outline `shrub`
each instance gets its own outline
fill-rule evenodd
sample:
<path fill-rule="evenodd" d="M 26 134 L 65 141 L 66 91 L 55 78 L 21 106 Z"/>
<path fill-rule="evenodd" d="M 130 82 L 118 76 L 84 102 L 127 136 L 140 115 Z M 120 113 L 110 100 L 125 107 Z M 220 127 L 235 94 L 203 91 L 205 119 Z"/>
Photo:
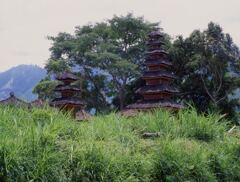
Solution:
<path fill-rule="evenodd" d="M 212 171 L 219 181 L 240 181 L 240 152 L 240 145 L 239 141 L 231 143 L 227 142 L 226 142 L 215 144 L 215 151 L 210 155 L 209 160 L 211 162 L 210 165 Z"/>
<path fill-rule="evenodd" d="M 210 173 L 208 163 L 206 159 L 208 152 L 204 150 L 200 144 L 191 140 L 184 139 L 182 140 L 168 141 L 164 141 L 164 142 L 156 153 L 156 159 L 154 163 L 153 179 L 157 181 L 180 181 L 178 182 L 185 181 L 216 181 L 214 175 Z"/>
<path fill-rule="evenodd" d="M 110 169 L 109 168 L 110 164 L 110 160 L 107 156 L 107 154 L 103 154 L 102 151 L 94 146 L 90 146 L 86 151 L 79 151 L 75 154 L 74 155 L 69 167 L 70 167 L 71 181 L 84 181 L 88 182 L 95 181 L 111 181 L 113 180 Z"/>
<path fill-rule="evenodd" d="M 51 122 L 51 117 L 49 113 L 45 110 L 35 110 L 32 115 L 32 118 L 35 123 L 41 126 L 45 126 L 43 125 L 48 124 Z"/>
<path fill-rule="evenodd" d="M 210 114 L 207 116 L 197 114 L 196 110 L 192 109 L 189 110 L 180 112 L 179 111 L 178 118 L 179 123 L 181 130 L 180 128 L 181 133 L 179 134 L 185 137 L 191 138 L 207 142 L 214 140 L 221 139 L 223 139 L 227 127 L 226 126 L 227 122 L 220 122 L 220 116 L 215 114 Z"/>
<path fill-rule="evenodd" d="M 236 129 L 231 135 L 226 132 L 228 128 L 224 122 L 218 122 L 220 116 L 214 114 L 206 116 L 202 115 L 198 115 L 194 109 L 184 110 L 175 114 L 160 109 L 150 113 L 141 113 L 137 116 L 133 118 L 125 118 L 118 114 L 114 113 L 107 115 L 94 117 L 88 122 L 76 122 L 67 114 L 62 113 L 50 108 L 29 110 L 27 109 L 10 107 L 0 108 L 0 181 L 239 181 L 240 176 L 239 171 L 239 165 L 240 161 L 239 130 Z M 151 139 L 144 139 L 141 135 L 145 132 L 160 132 L 160 137 Z"/>

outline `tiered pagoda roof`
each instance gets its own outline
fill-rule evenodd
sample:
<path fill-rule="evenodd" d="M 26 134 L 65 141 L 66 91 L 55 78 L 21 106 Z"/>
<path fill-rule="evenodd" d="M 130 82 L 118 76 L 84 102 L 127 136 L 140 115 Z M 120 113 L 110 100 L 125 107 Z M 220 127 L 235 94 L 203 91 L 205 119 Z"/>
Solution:
<path fill-rule="evenodd" d="M 146 60 L 144 64 L 147 66 L 151 66 L 162 65 L 169 67 L 167 66 L 172 66 L 172 63 L 171 63 L 166 60 L 147 60 L 147 62 Z"/>
<path fill-rule="evenodd" d="M 69 104 L 77 106 L 85 106 L 86 104 L 85 102 L 79 99 L 79 97 L 62 97 L 58 98 L 55 98 L 52 102 L 52 104 L 56 106 L 61 106 L 59 107 L 63 108 L 67 105 Z"/>
<path fill-rule="evenodd" d="M 81 89 L 75 86 L 71 85 L 61 85 L 63 84 L 56 86 L 57 87 L 53 90 L 58 92 L 65 91 L 69 91 L 80 92 L 81 90 Z"/>
<path fill-rule="evenodd" d="M 175 79 L 176 77 L 172 74 L 166 71 L 154 70 L 152 71 L 147 71 L 143 73 L 145 74 L 141 77 L 146 80 L 147 79 L 160 78 L 164 78 Z"/>
<path fill-rule="evenodd" d="M 136 93 L 142 95 L 143 99 L 131 105 L 127 106 L 127 109 L 141 110 L 157 108 L 164 108 L 179 109 L 183 107 L 182 105 L 177 103 L 173 101 L 173 97 L 180 91 L 174 87 L 173 82 L 176 77 L 173 73 L 168 70 L 172 65 L 168 58 L 168 54 L 163 48 L 164 44 L 162 40 L 163 36 L 159 30 L 155 30 L 148 35 L 149 39 L 146 44 L 147 46 L 147 50 L 145 54 L 145 61 L 144 65 L 148 68 L 143 74 L 142 79 L 145 80 L 145 85 L 137 90 Z"/>
<path fill-rule="evenodd" d="M 80 120 L 84 120 L 88 119 L 87 116 L 89 116 L 84 110 L 86 104 L 87 103 L 75 95 L 80 92 L 81 92 L 81 89 L 74 85 L 71 84 L 79 79 L 75 74 L 68 72 L 64 72 L 56 77 L 57 80 L 63 82 L 57 86 L 56 87 L 53 91 L 61 93 L 61 97 L 57 98 L 54 99 L 51 103 L 51 105 L 58 107 L 61 109 L 69 111 L 71 111 L 76 119 Z M 77 113 L 80 113 L 78 112 L 85 113 L 84 116 L 83 118 L 82 114 L 80 118 L 79 118 Z"/>
<path fill-rule="evenodd" d="M 64 72 L 64 73 L 57 75 L 56 79 L 60 81 L 72 81 L 70 82 L 77 81 L 79 78 L 77 76 L 72 73 L 68 72 Z"/>
<path fill-rule="evenodd" d="M 142 87 L 137 90 L 136 93 L 143 94 L 148 94 L 152 93 L 150 94 L 167 93 L 165 92 L 170 93 L 178 93 L 178 90 L 175 88 L 168 85 L 148 85 L 143 87 Z"/>

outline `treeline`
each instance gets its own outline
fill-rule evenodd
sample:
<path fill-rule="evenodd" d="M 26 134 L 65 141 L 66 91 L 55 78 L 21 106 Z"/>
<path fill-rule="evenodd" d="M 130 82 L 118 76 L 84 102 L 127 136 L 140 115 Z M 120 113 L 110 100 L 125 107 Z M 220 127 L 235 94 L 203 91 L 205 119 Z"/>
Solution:
<path fill-rule="evenodd" d="M 160 24 L 146 21 L 143 17 L 135 17 L 131 14 L 124 16 L 115 16 L 111 19 L 99 23 L 76 27 L 74 34 L 65 33 L 60 33 L 55 37 L 48 37 L 52 42 L 50 49 L 51 55 L 46 65 L 48 76 L 37 85 L 33 90 L 43 99 L 51 99 L 55 96 L 53 90 L 56 82 L 52 80 L 52 75 L 67 70 L 72 70 L 78 73 L 82 79 L 78 83 L 81 87 L 83 91 L 81 96 L 88 102 L 88 109 L 94 108 L 98 112 L 106 112 L 113 109 L 122 109 L 128 104 L 140 98 L 134 92 L 142 83 L 140 78 L 143 68 L 145 45 L 147 34 L 155 27 Z M 237 116 L 235 111 L 239 104 L 239 99 L 235 95 L 236 90 L 240 85 L 239 75 L 240 67 L 239 61 L 240 57 L 239 49 L 234 43 L 230 35 L 223 32 L 222 28 L 217 24 L 210 22 L 204 31 L 194 30 L 189 36 L 185 38 L 181 35 L 173 39 L 165 32 L 164 35 L 165 49 L 169 52 L 169 56 L 174 66 L 173 71 L 178 78 L 176 83 L 181 93 L 177 97 L 179 102 L 190 103 L 194 105 L 200 112 L 216 111 L 226 113 L 231 117 Z"/>

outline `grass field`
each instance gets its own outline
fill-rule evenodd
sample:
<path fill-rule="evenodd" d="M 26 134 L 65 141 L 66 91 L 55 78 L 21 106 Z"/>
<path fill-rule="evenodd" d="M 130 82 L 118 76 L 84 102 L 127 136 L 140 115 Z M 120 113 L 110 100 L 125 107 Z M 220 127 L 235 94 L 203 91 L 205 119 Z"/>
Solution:
<path fill-rule="evenodd" d="M 70 117 L 50 108 L 29 110 L 25 109 L 9 107 L 10 108 L 0 108 L 0 181 L 102 181 L 174 181 L 240 181 L 240 133 L 239 128 L 235 128 L 231 133 L 226 132 L 232 127 L 227 120 L 221 119 L 219 115 L 207 115 L 209 116 L 198 115 L 194 109 L 185 110 L 175 114 L 159 110 L 152 113 L 142 113 L 133 118 L 126 118 L 115 113 L 102 116 L 93 117 L 90 121 L 81 123 L 73 121 Z M 160 136 L 156 138 L 142 138 L 143 132 L 159 132 Z"/>

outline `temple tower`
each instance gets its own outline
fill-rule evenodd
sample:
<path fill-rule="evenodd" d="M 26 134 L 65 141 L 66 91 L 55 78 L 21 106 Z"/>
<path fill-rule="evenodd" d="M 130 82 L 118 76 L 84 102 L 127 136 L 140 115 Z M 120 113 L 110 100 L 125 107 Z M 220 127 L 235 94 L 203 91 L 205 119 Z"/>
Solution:
<path fill-rule="evenodd" d="M 173 83 L 175 77 L 169 69 L 172 65 L 168 58 L 168 54 L 163 48 L 164 43 L 162 42 L 163 36 L 158 29 L 151 32 L 148 36 L 148 40 L 146 44 L 147 48 L 145 56 L 145 65 L 147 68 L 142 77 L 145 82 L 145 86 L 141 87 L 135 92 L 143 96 L 143 100 L 138 101 L 135 103 L 127 106 L 127 109 L 134 110 L 143 110 L 157 108 L 168 108 L 177 110 L 183 107 L 182 105 L 177 103 L 173 101 L 173 96 L 179 92 L 174 86 Z"/>
<path fill-rule="evenodd" d="M 72 112 L 73 116 L 78 120 L 87 120 L 89 116 L 84 110 L 84 109 L 86 105 L 85 101 L 84 101 L 78 97 L 76 97 L 76 94 L 81 92 L 81 89 L 71 84 L 80 79 L 75 75 L 73 74 L 68 72 L 64 72 L 56 77 L 56 79 L 61 82 L 63 82 L 61 84 L 57 85 L 54 91 L 57 92 L 59 92 L 61 96 L 59 98 L 55 98 L 51 103 L 51 105 L 57 107 L 61 109 L 59 110 L 63 110 L 67 111 Z"/>

